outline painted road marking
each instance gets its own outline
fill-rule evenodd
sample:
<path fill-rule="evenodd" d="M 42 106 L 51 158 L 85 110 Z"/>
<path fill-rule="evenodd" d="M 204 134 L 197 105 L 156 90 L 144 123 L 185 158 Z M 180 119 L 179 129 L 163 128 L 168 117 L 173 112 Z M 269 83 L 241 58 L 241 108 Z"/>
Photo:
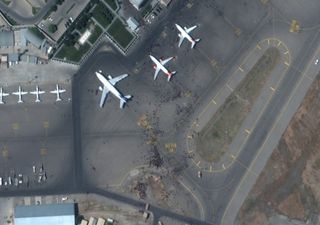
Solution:
<path fill-rule="evenodd" d="M 50 123 L 48 122 L 50 121 L 45 121 L 43 122 L 43 126 L 45 129 L 49 128 Z"/>
<path fill-rule="evenodd" d="M 271 89 L 274 93 L 275 90 L 276 89 L 271 86 L 270 87 L 270 91 Z"/>
<path fill-rule="evenodd" d="M 201 161 L 199 161 L 195 164 L 198 166 L 200 165 Z"/>
<path fill-rule="evenodd" d="M 209 172 L 212 172 L 212 165 L 210 165 L 209 170 Z"/>
<path fill-rule="evenodd" d="M 239 65 L 239 69 L 242 73 L 244 71 Z"/>
<path fill-rule="evenodd" d="M 233 159 L 237 158 L 232 154 L 230 154 L 231 158 Z"/>
<path fill-rule="evenodd" d="M 251 134 L 251 131 L 249 129 L 245 129 L 245 131 L 247 134 Z"/>
<path fill-rule="evenodd" d="M 12 123 L 12 128 L 13 130 L 17 130 L 20 129 L 20 124 L 18 123 Z"/>
<path fill-rule="evenodd" d="M 40 155 L 43 156 L 47 155 L 47 149 L 45 148 L 41 148 L 40 151 Z"/>
<path fill-rule="evenodd" d="M 7 148 L 5 146 L 2 151 L 2 155 L 4 158 L 8 158 L 9 152 Z"/>
<path fill-rule="evenodd" d="M 222 165 L 223 170 L 227 169 L 226 168 L 224 164 L 222 164 Z"/>
<path fill-rule="evenodd" d="M 259 42 L 249 54 L 247 54 L 245 58 L 240 65 L 245 65 L 247 60 L 254 52 L 255 48 L 261 49 L 265 49 L 269 47 L 267 46 L 262 45 L 266 42 L 267 42 L 269 46 L 271 44 L 277 47 L 277 45 L 282 47 L 283 45 L 283 49 L 284 49 L 282 54 L 286 55 L 284 62 L 287 66 L 290 66 L 291 57 L 290 52 L 288 48 L 285 43 L 276 38 L 267 38 Z M 228 82 L 232 80 L 236 74 L 237 73 L 237 69 L 242 70 L 240 69 L 244 70 L 239 66 L 232 74 L 230 78 L 228 80 L 226 84 L 228 89 L 233 90 L 228 84 Z M 206 111 L 207 111 L 210 106 L 210 101 L 204 108 L 199 115 L 198 118 L 201 118 Z M 216 169 L 215 171 L 214 167 L 212 172 L 222 172 L 225 170 L 220 169 Z M 190 144 L 190 139 L 186 138 L 187 142 L 187 148 L 191 147 Z M 224 87 L 222 86 L 219 90 L 217 94 L 215 96 L 216 96 L 222 91 Z M 210 167 L 209 166 L 207 167 L 202 169 L 208 172 Z M 214 99 L 215 97 L 212 100 L 211 99 L 212 103 L 217 105 L 217 103 Z M 223 165 L 224 169 L 229 168 L 229 163 L 227 166 Z M 189 129 L 194 129 L 193 125 Z M 196 164 L 196 161 L 192 160 L 193 163 Z M 267 106 L 265 105 L 264 109 Z M 231 164 L 235 162 L 233 161 Z M 250 130 L 247 131 L 251 132 Z M 256 120 L 255 123 L 257 122 Z"/>
<path fill-rule="evenodd" d="M 226 85 L 233 93 L 233 89 L 228 85 L 230 84 L 226 84 Z"/>

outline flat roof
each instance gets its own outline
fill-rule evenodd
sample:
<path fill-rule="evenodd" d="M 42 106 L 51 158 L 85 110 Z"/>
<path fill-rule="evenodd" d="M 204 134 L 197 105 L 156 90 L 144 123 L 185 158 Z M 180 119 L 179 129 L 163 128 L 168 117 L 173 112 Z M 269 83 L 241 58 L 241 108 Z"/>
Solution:
<path fill-rule="evenodd" d="M 0 31 L 0 46 L 14 46 L 14 32 L 12 31 L 6 31 L 2 30 L 4 31 Z"/>
<path fill-rule="evenodd" d="M 66 204 L 48 204 L 40 205 L 20 206 L 16 206 L 14 214 L 15 218 L 37 217 L 60 216 L 71 215 L 75 215 L 75 208 L 73 203 L 70 203 Z"/>

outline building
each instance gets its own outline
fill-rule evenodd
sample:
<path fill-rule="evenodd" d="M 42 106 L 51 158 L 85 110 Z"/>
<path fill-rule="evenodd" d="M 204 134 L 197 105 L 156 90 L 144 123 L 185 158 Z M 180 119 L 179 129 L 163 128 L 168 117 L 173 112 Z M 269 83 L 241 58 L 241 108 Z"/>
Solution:
<path fill-rule="evenodd" d="M 66 204 L 54 204 L 42 205 L 20 206 L 16 206 L 14 213 L 14 224 L 17 225 L 75 225 L 75 205 L 71 203 Z"/>
<path fill-rule="evenodd" d="M 140 25 L 137 20 L 132 17 L 131 17 L 126 21 L 130 29 L 133 31 L 137 30 L 137 29 L 139 26 Z"/>
<path fill-rule="evenodd" d="M 4 30 L 0 31 L 0 46 L 1 48 L 6 47 L 10 47 L 14 45 L 14 33 L 13 31 L 9 31 Z"/>
<path fill-rule="evenodd" d="M 143 4 L 145 0 L 129 0 L 129 1 L 137 10 L 141 10 L 140 9 Z"/>
<path fill-rule="evenodd" d="M 171 2 L 173 0 L 160 0 L 160 3 L 163 5 L 167 7 Z"/>

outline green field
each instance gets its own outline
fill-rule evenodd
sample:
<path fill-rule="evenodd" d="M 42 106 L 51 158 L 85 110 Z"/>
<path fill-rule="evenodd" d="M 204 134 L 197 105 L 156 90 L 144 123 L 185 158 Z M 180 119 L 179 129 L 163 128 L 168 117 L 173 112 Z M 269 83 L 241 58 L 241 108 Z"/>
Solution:
<path fill-rule="evenodd" d="M 38 30 L 39 29 L 35 27 L 31 27 L 27 29 L 41 39 L 45 39 L 45 36 Z"/>
<path fill-rule="evenodd" d="M 59 50 L 55 56 L 55 57 L 60 59 L 67 60 L 75 62 L 79 62 L 83 56 L 84 55 L 85 55 L 90 48 L 90 44 L 86 43 L 80 47 L 78 51 L 74 46 L 69 46 L 65 45 Z"/>
<path fill-rule="evenodd" d="M 114 10 L 118 9 L 117 8 L 117 6 L 116 1 L 118 0 L 104 0 L 104 2 L 105 2 Z"/>
<path fill-rule="evenodd" d="M 125 49 L 133 39 L 134 37 L 125 27 L 123 23 L 118 19 L 109 27 L 108 32 L 109 35 L 113 37 L 113 38 L 121 47 Z"/>
<path fill-rule="evenodd" d="M 40 8 L 38 7 L 32 7 L 32 14 L 35 15 L 39 12 Z"/>
<path fill-rule="evenodd" d="M 105 28 L 110 24 L 111 24 L 112 20 L 113 20 L 114 16 L 105 5 L 101 2 L 99 2 L 94 9 L 92 13 L 93 17 L 99 22 L 99 24 Z"/>
<path fill-rule="evenodd" d="M 209 162 L 218 162 L 221 157 L 227 150 L 229 146 L 237 134 L 243 122 L 251 110 L 265 83 L 272 73 L 272 71 L 279 61 L 280 55 L 279 50 L 275 48 L 269 48 L 257 62 L 238 86 L 219 109 L 204 128 L 199 133 L 196 139 L 196 149 L 202 159 Z"/>
<path fill-rule="evenodd" d="M 94 44 L 98 38 L 99 38 L 102 33 L 102 29 L 98 26 L 96 25 L 93 31 L 92 32 L 92 33 L 89 39 L 90 43 Z"/>

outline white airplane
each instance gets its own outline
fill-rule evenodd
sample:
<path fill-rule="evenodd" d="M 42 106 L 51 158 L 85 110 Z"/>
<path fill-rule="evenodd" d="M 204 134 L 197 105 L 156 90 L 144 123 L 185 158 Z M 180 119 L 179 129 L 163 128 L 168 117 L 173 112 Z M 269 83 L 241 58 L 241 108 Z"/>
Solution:
<path fill-rule="evenodd" d="M 44 94 L 46 92 L 44 91 L 40 91 L 39 87 L 40 86 L 36 85 L 36 90 L 35 91 L 31 91 L 30 94 L 36 95 L 36 99 L 35 102 L 40 102 L 39 94 L 40 96 L 40 94 Z"/>
<path fill-rule="evenodd" d="M 19 96 L 18 101 L 18 103 L 23 103 L 22 96 L 23 95 L 25 95 L 29 92 L 26 92 L 22 91 L 20 84 L 17 92 L 14 92 L 11 94 Z"/>
<path fill-rule="evenodd" d="M 3 92 L 3 88 L 1 86 L 0 91 L 0 104 L 4 104 L 6 102 L 3 102 L 3 97 L 7 96 L 10 94 L 8 93 Z"/>
<path fill-rule="evenodd" d="M 67 90 L 62 89 L 59 89 L 59 85 L 57 83 L 56 85 L 56 89 L 54 91 L 50 91 L 50 93 L 56 94 L 57 98 L 56 96 L 56 101 L 60 101 L 63 99 L 60 98 L 60 94 L 65 92 Z"/>
<path fill-rule="evenodd" d="M 128 101 L 127 100 L 131 99 L 132 96 L 130 95 L 123 96 L 114 86 L 116 83 L 125 78 L 129 75 L 128 74 L 124 74 L 114 78 L 113 79 L 111 75 L 108 75 L 108 79 L 106 78 L 102 75 L 102 71 L 101 70 L 95 73 L 98 79 L 102 82 L 103 86 L 104 87 L 99 86 L 99 90 L 103 92 L 102 93 L 100 103 L 100 107 L 102 108 L 109 92 L 110 92 L 116 97 L 120 100 L 120 108 L 123 108 L 124 104 Z"/>
<path fill-rule="evenodd" d="M 187 38 L 188 41 L 191 42 L 191 48 L 194 48 L 195 44 L 201 40 L 199 39 L 193 39 L 190 35 L 189 33 L 197 27 L 198 26 L 194 26 L 189 28 L 185 27 L 183 29 L 180 25 L 176 24 L 175 25 L 176 27 L 180 33 L 178 35 L 180 39 L 179 38 L 179 42 L 178 47 L 180 47 L 184 39 Z"/>
<path fill-rule="evenodd" d="M 175 57 L 166 58 L 168 59 L 162 60 L 160 58 L 160 61 L 156 59 L 156 58 L 151 55 L 149 55 L 149 56 L 154 63 L 155 63 L 154 67 L 155 71 L 154 78 L 155 81 L 157 77 L 159 72 L 160 72 L 161 69 L 167 76 L 168 77 L 167 80 L 170 81 L 171 77 L 177 72 L 175 71 L 171 72 L 163 66 L 165 65 L 165 64 L 174 58 Z"/>

